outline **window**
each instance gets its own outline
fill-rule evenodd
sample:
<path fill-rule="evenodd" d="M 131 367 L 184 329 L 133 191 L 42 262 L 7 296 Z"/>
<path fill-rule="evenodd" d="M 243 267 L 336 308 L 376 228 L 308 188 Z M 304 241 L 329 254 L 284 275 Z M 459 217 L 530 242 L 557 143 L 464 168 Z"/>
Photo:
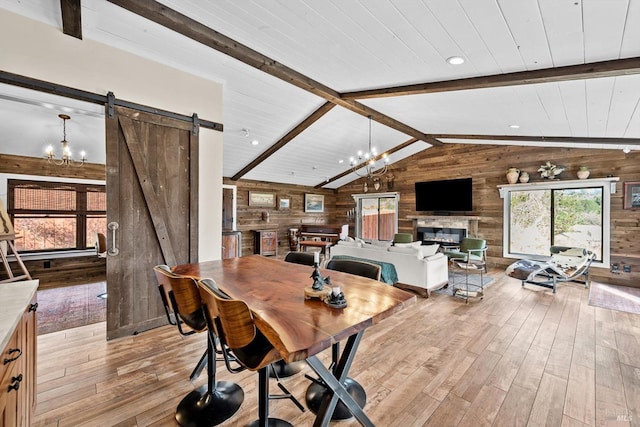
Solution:
<path fill-rule="evenodd" d="M 509 185 L 501 186 L 500 193 L 504 201 L 504 257 L 542 259 L 549 256 L 549 249 L 551 245 L 581 247 L 593 251 L 597 256 L 597 262 L 605 265 L 609 264 L 610 218 L 610 193 L 615 191 L 615 178 L 595 180 L 578 180 Z"/>
<path fill-rule="evenodd" d="M 7 181 L 8 197 L 8 213 L 13 222 L 16 235 L 15 245 L 18 251 L 25 252 L 59 251 L 68 250 L 84 250 L 94 246 L 96 232 L 106 232 L 106 194 L 104 185 L 61 182 L 33 181 L 10 179 Z"/>
<path fill-rule="evenodd" d="M 393 240 L 394 236 L 398 228 L 398 207 L 399 193 L 379 193 L 370 195 L 366 194 L 352 195 L 356 202 L 356 236 L 368 240 Z"/>

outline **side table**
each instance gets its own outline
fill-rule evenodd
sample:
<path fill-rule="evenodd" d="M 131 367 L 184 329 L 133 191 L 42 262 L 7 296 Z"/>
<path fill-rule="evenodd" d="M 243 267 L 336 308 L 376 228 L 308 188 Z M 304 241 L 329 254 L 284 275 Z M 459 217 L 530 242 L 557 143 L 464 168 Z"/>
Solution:
<path fill-rule="evenodd" d="M 452 273 L 459 273 L 460 275 L 464 275 L 464 279 L 453 280 L 450 284 L 452 287 L 452 296 L 463 298 L 467 304 L 470 298 L 478 298 L 483 299 L 484 295 L 483 280 L 486 267 L 485 262 L 479 261 L 465 261 L 458 259 L 451 259 L 449 268 Z M 470 275 L 479 275 L 480 280 L 480 284 L 470 283 Z"/>

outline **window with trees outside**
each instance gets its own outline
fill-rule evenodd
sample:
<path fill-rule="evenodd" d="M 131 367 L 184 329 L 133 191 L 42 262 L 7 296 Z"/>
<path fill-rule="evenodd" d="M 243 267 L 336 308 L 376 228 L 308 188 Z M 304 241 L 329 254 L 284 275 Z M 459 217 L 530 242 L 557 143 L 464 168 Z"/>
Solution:
<path fill-rule="evenodd" d="M 505 212 L 504 257 L 540 259 L 550 255 L 550 247 L 554 245 L 585 248 L 597 254 L 596 262 L 608 265 L 609 261 L 610 222 L 609 214 L 611 182 L 603 180 L 588 180 L 547 183 L 521 184 L 502 186 L 501 195 L 504 199 Z"/>
<path fill-rule="evenodd" d="M 395 234 L 398 228 L 398 193 L 379 193 L 377 194 L 366 194 L 352 195 L 356 202 L 356 236 L 366 240 L 393 240 Z"/>
<path fill-rule="evenodd" d="M 76 183 L 8 179 L 7 184 L 8 195 L 7 197 L 8 213 L 13 222 L 16 235 L 15 246 L 19 252 L 34 252 L 84 250 L 94 247 L 97 232 L 105 233 L 106 229 L 106 194 L 104 185 Z"/>

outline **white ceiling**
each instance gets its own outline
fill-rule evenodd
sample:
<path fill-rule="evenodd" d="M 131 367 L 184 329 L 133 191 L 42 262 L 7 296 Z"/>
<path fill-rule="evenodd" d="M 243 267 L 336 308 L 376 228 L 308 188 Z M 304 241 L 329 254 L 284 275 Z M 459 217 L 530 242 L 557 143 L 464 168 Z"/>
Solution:
<path fill-rule="evenodd" d="M 163 4 L 223 34 L 336 91 L 345 92 L 490 75 L 636 57 L 640 57 L 640 0 L 279 0 L 231 0 L 227 1 L 161 0 Z M 640 138 L 640 74 L 615 77 L 368 99 L 358 101 L 425 134 L 442 134 Z M 103 0 L 82 0 L 82 37 L 107 44 L 224 84 L 224 176 L 232 177 L 327 101 Z M 100 107 L 0 84 L 2 152 L 40 156 L 45 146 L 62 138 L 62 124 L 57 114 L 70 107 L 67 138 L 75 149 L 87 149 L 90 162 L 104 163 L 104 126 Z M 243 178 L 314 186 L 347 170 L 349 157 L 367 148 L 369 127 L 367 118 L 338 105 Z M 6 10 L 61 28 L 60 4 L 58 0 L 0 0 L 0 13 Z M 372 140 L 380 153 L 409 140 L 411 136 L 373 121 Z M 424 149 L 438 149 L 421 140 L 391 155 L 392 163 Z M 621 149 L 626 145 L 594 144 L 588 141 L 556 142 L 549 140 L 544 145 Z M 444 139 L 443 142 L 543 145 L 539 142 Z M 326 185 L 333 189 L 357 178 L 353 173 Z M 461 56 L 467 61 L 458 67 L 445 62 L 450 56 Z M 55 108 L 40 107 L 42 102 L 53 104 Z M 249 144 L 254 138 L 261 142 L 256 146 Z"/>

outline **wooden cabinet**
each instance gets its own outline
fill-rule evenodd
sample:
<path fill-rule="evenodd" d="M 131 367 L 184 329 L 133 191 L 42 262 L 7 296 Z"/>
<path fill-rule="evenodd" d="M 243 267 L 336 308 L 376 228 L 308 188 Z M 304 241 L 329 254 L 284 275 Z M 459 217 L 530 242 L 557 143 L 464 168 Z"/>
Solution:
<path fill-rule="evenodd" d="M 37 307 L 35 294 L 26 309 L 19 323 L 11 336 L 0 357 L 0 425 L 5 427 L 28 426 L 32 424 L 32 417 L 35 408 L 36 388 L 36 322 L 35 311 Z"/>
<path fill-rule="evenodd" d="M 233 258 L 242 256 L 242 236 L 240 231 L 223 231 L 222 236 L 222 259 Z"/>
<path fill-rule="evenodd" d="M 278 229 L 262 229 L 260 230 L 254 230 L 254 253 L 259 254 L 265 256 L 277 256 L 278 236 Z"/>

